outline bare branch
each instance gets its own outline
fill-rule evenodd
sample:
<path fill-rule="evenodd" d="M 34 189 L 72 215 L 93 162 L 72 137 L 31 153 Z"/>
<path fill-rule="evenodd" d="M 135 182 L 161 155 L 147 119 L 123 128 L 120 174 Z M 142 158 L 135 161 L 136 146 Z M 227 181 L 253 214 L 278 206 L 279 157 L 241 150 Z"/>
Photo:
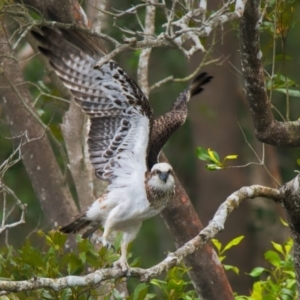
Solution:
<path fill-rule="evenodd" d="M 18 281 L 0 281 L 0 289 L 3 293 L 33 290 L 43 288 L 51 288 L 55 290 L 60 290 L 65 288 L 78 286 L 87 287 L 92 287 L 105 280 L 120 278 L 125 276 L 138 277 L 142 281 L 147 281 L 167 271 L 181 262 L 183 258 L 193 253 L 198 249 L 202 247 L 213 238 L 216 234 L 224 229 L 224 225 L 226 220 L 232 211 L 236 209 L 242 202 L 250 198 L 263 197 L 279 202 L 283 195 L 279 190 L 257 185 L 247 187 L 243 187 L 229 196 L 220 206 L 208 226 L 203 229 L 196 237 L 186 243 L 174 252 L 168 254 L 166 258 L 158 264 L 148 269 L 135 268 L 131 268 L 128 274 L 124 274 L 121 269 L 117 268 L 105 269 L 98 270 L 85 276 L 68 276 L 56 279 L 50 278 L 34 278 L 30 280 Z"/>
<path fill-rule="evenodd" d="M 25 217 L 27 205 L 22 203 L 20 199 L 16 195 L 9 187 L 4 184 L 3 179 L 5 172 L 15 164 L 21 160 L 21 148 L 22 144 L 20 144 L 11 154 L 0 166 L 0 191 L 3 195 L 2 221 L 0 227 L 0 234 L 9 229 L 25 223 Z M 9 224 L 6 222 L 8 218 L 16 206 L 12 204 L 12 208 L 7 213 L 7 195 L 10 195 L 14 200 L 16 204 L 21 210 L 21 215 L 19 221 L 14 222 Z"/>
<path fill-rule="evenodd" d="M 139 63 L 137 73 L 138 83 L 141 89 L 147 98 L 149 95 L 149 88 L 148 71 L 149 61 L 151 53 L 152 48 L 146 48 L 142 50 L 142 51 L 139 58 Z M 152 36 L 154 35 L 155 27 L 155 6 L 150 5 L 146 7 L 145 28 L 144 33 L 145 31 L 145 40 L 148 36 Z M 152 0 L 154 4 L 157 0 Z"/>

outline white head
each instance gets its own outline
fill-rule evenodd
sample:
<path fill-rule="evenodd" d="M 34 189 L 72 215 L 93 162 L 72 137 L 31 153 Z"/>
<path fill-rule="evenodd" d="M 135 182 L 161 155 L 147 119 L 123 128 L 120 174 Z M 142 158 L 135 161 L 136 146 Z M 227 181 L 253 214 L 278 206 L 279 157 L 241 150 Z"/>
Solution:
<path fill-rule="evenodd" d="M 150 174 L 150 178 L 148 182 L 153 188 L 166 190 L 173 189 L 174 187 L 175 182 L 174 177 L 174 173 L 172 167 L 167 163 L 156 163 L 152 168 Z"/>

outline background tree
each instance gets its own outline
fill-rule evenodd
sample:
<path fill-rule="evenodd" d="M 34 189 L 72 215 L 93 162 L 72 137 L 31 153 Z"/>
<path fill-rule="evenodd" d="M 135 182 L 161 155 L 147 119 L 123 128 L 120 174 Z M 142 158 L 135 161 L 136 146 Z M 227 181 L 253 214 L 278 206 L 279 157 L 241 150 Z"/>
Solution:
<path fill-rule="evenodd" d="M 215 65 L 229 66 L 236 77 L 241 77 L 237 70 L 239 66 L 232 55 L 229 59 L 225 53 L 227 44 L 230 52 L 238 50 L 234 43 L 234 36 L 224 36 L 225 31 L 235 29 L 236 23 L 227 28 L 225 23 L 240 18 L 244 10 L 244 1 L 229 2 L 221 5 L 217 2 L 208 7 L 206 1 L 200 1 L 198 6 L 188 1 L 167 3 L 154 1 L 150 3 L 137 3 L 131 8 L 125 3 L 109 3 L 106 8 L 98 6 L 97 14 L 105 15 L 106 34 L 92 33 L 104 39 L 113 48 L 105 59 L 113 57 L 134 77 L 138 68 L 138 81 L 144 92 L 154 98 L 158 97 L 157 88 L 168 91 L 168 104 L 166 97 L 154 102 L 156 112 L 165 111 L 182 87 L 189 80 L 204 66 L 215 76 L 214 88 L 207 87 L 206 96 L 208 100 L 204 105 L 195 100 L 191 103 L 191 120 L 178 135 L 178 145 L 171 141 L 166 148 L 167 154 L 187 189 L 205 222 L 209 221 L 217 207 L 228 194 L 244 185 L 260 183 L 275 187 L 280 179 L 277 155 L 273 148 L 263 147 L 262 155 L 255 153 L 259 163 L 252 163 L 251 175 L 259 180 L 247 179 L 249 167 L 210 173 L 197 170 L 194 151 L 195 146 L 203 145 L 218 150 L 224 155 L 241 152 L 243 156 L 240 165 L 252 160 L 247 153 L 253 143 L 249 122 L 242 120 L 241 125 L 247 138 L 246 144 L 234 120 L 236 115 L 241 119 L 245 116 L 244 107 L 234 101 L 229 106 L 225 94 L 231 100 L 244 98 L 242 89 L 233 87 L 233 79 L 224 68 Z M 1 105 L 9 122 L 1 124 L 5 133 L 8 124 L 28 175 L 48 223 L 53 228 L 71 218 L 77 211 L 76 203 L 82 208 L 86 207 L 101 190 L 100 182 L 93 180 L 92 170 L 85 155 L 85 141 L 82 134 L 85 130 L 85 121 L 79 109 L 71 102 L 60 130 L 59 123 L 68 105 L 61 99 L 70 99 L 68 94 L 45 61 L 42 62 L 52 83 L 46 81 L 46 86 L 38 81 L 35 85 L 27 81 L 42 78 L 43 74 L 30 73 L 31 68 L 40 69 L 41 64 L 37 60 L 27 59 L 32 53 L 26 54 L 24 40 L 25 36 L 36 51 L 35 41 L 27 34 L 34 25 L 43 24 L 54 26 L 82 26 L 88 31 L 92 24 L 87 21 L 77 1 L 67 1 L 62 5 L 37 1 L 24 1 L 28 7 L 11 2 L 2 6 L 2 71 Z M 242 72 L 245 78 L 246 98 L 250 104 L 257 135 L 264 142 L 284 146 L 297 146 L 297 136 L 298 122 L 278 122 L 272 116 L 270 100 L 278 92 L 287 97 L 287 112 L 291 94 L 290 90 L 294 82 L 288 79 L 286 70 L 283 77 L 276 73 L 276 58 L 285 61 L 286 53 L 277 58 L 274 48 L 271 54 L 272 70 L 265 80 L 261 63 L 258 23 L 267 35 L 271 31 L 273 44 L 281 40 L 283 52 L 286 48 L 286 35 L 291 25 L 291 19 L 285 20 L 286 14 L 298 7 L 292 2 L 285 7 L 282 1 L 262 3 L 248 0 L 246 12 L 241 24 L 241 46 Z M 222 292 L 223 299 L 232 299 L 232 293 L 224 275 L 222 267 L 215 261 L 212 247 L 208 246 L 185 259 L 186 266 L 191 266 L 190 275 L 198 294 L 208 299 L 217 299 Z M 251 221 L 252 231 L 242 245 L 244 257 L 233 252 L 234 257 L 249 262 L 243 267 L 248 271 L 253 266 L 249 263 L 255 259 L 252 254 L 261 234 L 255 232 L 264 222 L 275 223 L 278 206 L 265 205 L 264 199 L 249 208 L 245 206 L 231 218 L 225 232 L 232 232 L 231 238 L 239 234 L 244 234 Z M 178 182 L 177 198 L 162 214 L 178 248 L 198 234 L 202 226 L 184 191 Z M 267 196 L 281 203 L 288 211 L 290 224 L 297 242 L 297 210 L 292 206 L 298 202 L 289 198 L 296 197 L 297 185 L 287 184 L 280 191 L 255 187 L 233 194 L 241 201 L 248 197 Z M 2 186 L 18 192 L 16 172 L 24 172 L 19 162 L 6 173 Z M 147 222 L 152 227 L 157 228 L 156 239 L 161 235 L 159 253 L 171 249 L 171 245 L 164 242 L 169 234 L 161 230 L 162 223 L 157 219 Z M 222 228 L 222 224 L 211 222 L 213 230 L 204 232 L 190 244 L 199 247 Z M 177 262 L 177 257 L 195 251 L 187 246 L 174 259 L 166 261 L 163 267 L 169 266 Z M 23 65 L 25 81 L 13 54 L 18 54 L 20 59 L 25 58 Z M 191 66 L 195 66 L 184 79 L 187 71 L 181 67 L 187 64 L 184 57 L 192 60 Z M 3 161 L 11 151 L 7 139 L 3 139 L 6 151 Z M 26 192 L 19 188 L 19 198 L 25 203 Z M 36 224 L 30 225 L 27 220 L 25 229 L 29 233 Z M 154 235 L 146 227 L 140 236 Z M 193 54 L 204 50 L 208 50 L 199 59 Z M 155 62 L 150 66 L 148 79 L 149 54 Z M 86 6 L 90 11 L 95 4 L 87 1 Z M 231 280 L 235 289 L 243 284 Z M 135 275 L 147 277 L 140 269 Z M 151 246 L 147 245 L 139 251 L 145 252 Z M 149 266 L 154 263 L 149 259 L 144 266 Z M 272 161 L 275 166 L 268 167 L 268 160 Z M 244 216 L 251 210 L 251 219 Z M 283 121 L 294 118 L 288 114 Z M 11 161 L 6 160 L 4 172 Z M 264 167 L 260 172 L 255 164 Z M 211 31 L 221 25 L 222 30 Z M 233 197 L 226 202 L 231 206 Z M 46 226 L 46 222 L 42 220 L 40 226 Z M 268 88 L 269 96 L 265 90 L 265 82 Z M 194 174 L 202 177 L 199 182 Z M 58 21 L 66 24 L 54 23 L 50 21 Z M 30 14 L 26 7 L 32 8 Z M 28 213 L 33 214 L 28 206 Z M 298 95 L 292 87 L 293 94 Z M 265 18 L 260 15 L 261 10 Z"/>

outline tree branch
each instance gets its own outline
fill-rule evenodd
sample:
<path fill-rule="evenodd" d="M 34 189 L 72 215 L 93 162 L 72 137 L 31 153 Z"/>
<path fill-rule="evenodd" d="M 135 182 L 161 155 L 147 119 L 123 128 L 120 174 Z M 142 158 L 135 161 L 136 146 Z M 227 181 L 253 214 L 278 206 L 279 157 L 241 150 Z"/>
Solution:
<path fill-rule="evenodd" d="M 240 22 L 242 67 L 246 97 L 249 103 L 257 139 L 262 142 L 275 146 L 284 146 L 295 147 L 300 145 L 300 137 L 299 133 L 300 129 L 300 120 L 287 122 L 280 122 L 274 119 L 271 103 L 266 90 L 264 71 L 261 61 L 262 53 L 260 47 L 260 35 L 259 30 L 261 14 L 260 13 L 260 0 L 249 0 L 246 5 L 245 12 L 243 17 Z"/>
<path fill-rule="evenodd" d="M 7 170 L 21 160 L 21 148 L 22 144 L 20 144 L 11 154 L 0 166 L 0 191 L 3 195 L 2 221 L 0 227 L 0 234 L 9 229 L 20 225 L 25 223 L 25 217 L 27 206 L 27 204 L 23 204 L 22 202 L 13 191 L 4 183 L 3 178 Z M 7 213 L 7 195 L 12 196 L 16 204 L 21 210 L 21 215 L 19 221 L 7 224 L 6 222 L 11 213 L 14 211 L 15 205 L 13 205 L 11 209 Z M 15 158 L 16 154 L 18 156 Z"/>
<path fill-rule="evenodd" d="M 152 48 L 147 48 L 143 49 L 139 57 L 139 61 L 137 73 L 138 83 L 141 89 L 147 98 L 148 96 L 149 98 L 149 92 L 150 92 L 149 88 L 148 71 L 149 62 Z M 145 26 L 145 39 L 147 39 L 147 36 L 153 36 L 155 31 L 155 15 L 156 7 L 154 6 L 149 5 L 146 7 Z M 154 4 L 157 0 L 152 0 Z"/>
<path fill-rule="evenodd" d="M 34 278 L 30 280 L 18 281 L 0 281 L 0 289 L 5 293 L 33 290 L 43 288 L 51 288 L 55 290 L 60 290 L 65 288 L 78 286 L 87 287 L 92 287 L 105 280 L 120 278 L 125 276 L 136 277 L 143 281 L 147 281 L 160 275 L 181 262 L 186 257 L 202 247 L 213 238 L 216 234 L 224 229 L 225 222 L 232 211 L 234 211 L 244 201 L 251 198 L 262 197 L 268 198 L 277 202 L 281 201 L 283 195 L 279 190 L 257 185 L 244 187 L 233 193 L 221 204 L 210 223 L 196 236 L 174 252 L 168 254 L 166 258 L 158 264 L 148 269 L 134 268 L 130 268 L 129 274 L 124 274 L 121 269 L 117 268 L 105 269 L 98 270 L 85 276 L 68 276 L 60 278 Z M 225 299 L 222 292 L 222 299 Z"/>

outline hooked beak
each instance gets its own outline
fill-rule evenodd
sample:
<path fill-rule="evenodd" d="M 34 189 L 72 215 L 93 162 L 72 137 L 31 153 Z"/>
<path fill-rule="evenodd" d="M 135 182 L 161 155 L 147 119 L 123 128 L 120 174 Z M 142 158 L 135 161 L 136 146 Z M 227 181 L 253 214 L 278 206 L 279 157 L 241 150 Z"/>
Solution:
<path fill-rule="evenodd" d="M 166 183 L 167 179 L 168 179 L 169 173 L 167 172 L 163 172 L 159 174 L 158 173 L 159 178 Z"/>

